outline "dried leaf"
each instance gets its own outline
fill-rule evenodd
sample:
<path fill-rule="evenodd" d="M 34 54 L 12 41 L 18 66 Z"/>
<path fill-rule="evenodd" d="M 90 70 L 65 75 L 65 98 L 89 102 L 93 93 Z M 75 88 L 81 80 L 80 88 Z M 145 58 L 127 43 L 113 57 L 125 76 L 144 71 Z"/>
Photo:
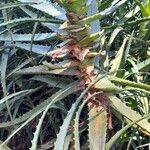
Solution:
<path fill-rule="evenodd" d="M 97 107 L 93 107 L 91 108 L 89 103 L 90 112 L 89 110 L 89 120 L 92 120 L 89 123 L 89 135 L 90 149 L 93 150 L 104 150 L 105 148 L 106 137 L 107 125 L 107 113 L 102 106 Z"/>
<path fill-rule="evenodd" d="M 73 50 L 71 51 L 74 57 L 75 56 L 78 60 L 82 61 L 86 58 L 85 57 L 89 52 L 89 48 L 82 49 L 82 48 L 77 45 L 74 45 Z"/>
<path fill-rule="evenodd" d="M 47 53 L 47 55 L 53 58 L 53 59 L 58 58 L 60 58 L 66 56 L 68 53 L 69 55 L 70 49 L 69 50 L 67 46 L 63 46 L 65 47 L 62 47 Z"/>

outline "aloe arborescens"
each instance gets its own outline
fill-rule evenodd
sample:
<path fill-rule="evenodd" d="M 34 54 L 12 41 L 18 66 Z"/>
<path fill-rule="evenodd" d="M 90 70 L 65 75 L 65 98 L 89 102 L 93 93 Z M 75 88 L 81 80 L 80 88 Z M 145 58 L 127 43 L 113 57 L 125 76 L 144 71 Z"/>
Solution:
<path fill-rule="evenodd" d="M 118 98 L 123 98 L 123 92 L 129 92 L 129 90 L 138 90 L 149 94 L 150 86 L 142 83 L 119 78 L 120 65 L 124 54 L 123 52 L 129 40 L 128 48 L 130 47 L 133 37 L 129 37 L 125 35 L 123 42 L 112 64 L 111 69 L 107 66 L 107 70 L 104 66 L 103 61 L 105 58 L 105 49 L 103 48 L 105 36 L 109 35 L 113 28 L 117 27 L 112 34 L 114 37 L 111 37 L 108 43 L 108 49 L 110 48 L 115 36 L 124 29 L 120 27 L 125 25 L 124 20 L 126 21 L 127 17 L 123 20 L 110 26 L 100 28 L 99 21 L 107 16 L 118 8 L 128 0 L 114 1 L 110 7 L 102 12 L 98 13 L 94 10 L 91 11 L 92 3 L 96 9 L 96 0 L 57 0 L 57 3 L 53 3 L 45 1 L 36 4 L 32 3 L 26 4 L 45 13 L 50 13 L 50 17 L 52 16 L 62 20 L 42 18 L 37 18 L 33 17 L 31 12 L 22 4 L 17 3 L 13 5 L 3 6 L 1 9 L 17 7 L 19 5 L 21 10 L 33 18 L 16 19 L 12 21 L 8 21 L 0 24 L 0 26 L 10 25 L 16 22 L 34 21 L 39 22 L 45 27 L 49 27 L 49 29 L 59 33 L 35 33 L 37 25 L 35 24 L 32 34 L 19 34 L 13 33 L 13 43 L 17 48 L 27 49 L 36 53 L 45 54 L 53 60 L 53 62 L 42 61 L 43 65 L 19 69 L 30 63 L 31 60 L 23 63 L 23 64 L 8 74 L 7 78 L 17 75 L 34 74 L 46 74 L 46 76 L 35 75 L 32 79 L 48 83 L 49 82 L 52 87 L 60 88 L 58 91 L 45 101 L 40 101 L 40 104 L 35 106 L 29 111 L 23 115 L 10 121 L 0 123 L 0 128 L 6 128 L 24 122 L 23 124 L 4 141 L 3 145 L 23 127 L 42 112 L 42 114 L 36 127 L 30 150 L 36 150 L 38 145 L 38 140 L 44 119 L 47 113 L 50 108 L 60 109 L 67 112 L 67 109 L 61 108 L 64 106 L 59 104 L 60 100 L 71 94 L 79 92 L 80 96 L 75 101 L 72 105 L 64 121 L 56 138 L 56 141 L 54 145 L 55 150 L 71 149 L 75 148 L 77 150 L 89 148 L 93 150 L 97 150 L 110 149 L 112 145 L 122 133 L 131 126 L 138 127 L 139 130 L 149 135 L 150 133 L 150 125 L 146 118 L 150 116 L 148 115 L 143 117 Z M 128 125 L 108 141 L 110 137 L 107 138 L 107 130 L 112 128 L 112 120 L 111 113 L 115 114 L 120 120 L 122 115 L 125 121 Z M 34 45 L 33 42 L 37 41 L 54 39 L 59 37 L 59 42 L 62 41 L 51 51 L 47 53 L 50 47 L 48 46 Z M 0 103 L 2 104 L 12 97 L 22 94 L 32 93 L 43 87 L 43 84 L 41 87 L 12 94 L 3 98 Z M 0 36 L 0 40 L 11 41 L 11 37 L 5 33 Z M 128 25 L 138 22 L 138 20 L 125 23 Z M 20 43 L 20 41 L 30 41 L 31 38 L 31 45 L 28 43 Z M 58 10 L 66 13 L 66 15 L 62 15 Z M 52 23 L 57 23 L 61 24 L 58 30 L 58 25 Z M 3 74 L 5 77 L 5 69 L 3 69 Z M 79 139 L 84 138 L 84 143 Z M 8 47 L 12 43 L 8 42 Z M 128 76 L 130 72 L 126 72 L 127 76 Z M 107 5 L 108 1 L 103 4 Z M 90 13 L 94 11 L 96 14 Z M 146 21 L 150 20 L 146 17 Z M 43 23 L 51 21 L 51 23 Z M 145 19 L 140 19 L 139 22 L 143 20 Z M 44 53 L 40 50 L 45 50 Z M 51 13 L 55 10 L 54 14 Z M 49 9 L 47 9 L 49 3 Z"/>

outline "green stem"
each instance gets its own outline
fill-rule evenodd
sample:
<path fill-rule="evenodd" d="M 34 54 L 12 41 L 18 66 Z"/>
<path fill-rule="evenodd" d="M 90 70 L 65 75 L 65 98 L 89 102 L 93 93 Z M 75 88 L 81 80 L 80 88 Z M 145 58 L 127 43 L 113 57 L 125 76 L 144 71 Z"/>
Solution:
<path fill-rule="evenodd" d="M 108 77 L 112 82 L 126 86 L 135 87 L 133 88 L 138 88 L 150 91 L 150 85 L 149 85 L 142 83 L 138 83 L 131 81 L 123 79 L 116 77 L 110 76 Z"/>

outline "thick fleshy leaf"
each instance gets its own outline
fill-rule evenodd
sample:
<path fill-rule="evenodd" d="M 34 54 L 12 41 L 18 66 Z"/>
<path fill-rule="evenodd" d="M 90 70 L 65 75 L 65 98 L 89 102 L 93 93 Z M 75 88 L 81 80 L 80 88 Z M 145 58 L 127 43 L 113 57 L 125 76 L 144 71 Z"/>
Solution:
<path fill-rule="evenodd" d="M 1 148 L 1 150 L 11 150 L 5 143 Z M 0 141 L 0 145 L 4 142 Z"/>
<path fill-rule="evenodd" d="M 100 80 L 95 84 L 95 88 L 96 88 L 100 90 L 107 92 L 118 92 L 122 89 L 120 89 L 107 78 L 107 76 L 105 77 Z"/>
<path fill-rule="evenodd" d="M 70 68 L 66 68 L 60 69 L 49 70 L 49 68 L 43 65 L 39 65 L 41 66 L 36 66 L 27 68 L 21 69 L 15 72 L 16 75 L 35 74 L 40 75 L 44 74 L 43 75 L 49 74 L 64 75 L 71 75 L 73 76 L 78 74 L 78 72 L 77 72 L 75 67 Z"/>
<path fill-rule="evenodd" d="M 32 91 L 32 90 L 27 89 L 29 90 L 25 90 L 18 92 L 14 93 L 4 97 L 5 98 L 0 99 L 0 106 L 3 105 L 1 104 L 12 98 L 19 95 Z"/>
<path fill-rule="evenodd" d="M 122 30 L 124 29 L 121 27 L 117 27 L 112 33 L 109 40 L 108 44 L 109 48 L 112 44 L 118 33 Z"/>
<path fill-rule="evenodd" d="M 9 34 L 6 33 L 5 34 L 1 34 L 0 37 L 0 41 L 11 41 L 13 38 L 13 41 L 20 42 L 27 42 L 31 41 L 32 35 L 33 34 L 12 34 L 12 38 Z M 56 33 L 37 33 L 39 34 L 35 34 L 34 37 L 33 41 L 40 41 L 56 37 Z"/>
<path fill-rule="evenodd" d="M 107 142 L 106 146 L 106 150 L 110 150 L 113 145 L 117 140 L 118 139 L 120 139 L 118 138 L 126 132 L 126 130 L 127 130 L 135 124 L 141 121 L 142 120 L 150 118 L 150 115 L 146 115 L 142 117 L 141 118 L 134 121 L 128 124 L 120 130 Z"/>
<path fill-rule="evenodd" d="M 65 10 L 62 8 L 54 4 L 53 4 L 50 2 L 42 1 L 44 2 L 42 2 L 38 4 L 33 4 L 29 6 L 33 6 L 31 7 L 35 8 L 44 12 L 50 15 L 59 19 L 66 20 Z"/>
<path fill-rule="evenodd" d="M 125 105 L 125 103 L 123 103 L 120 99 L 113 95 L 110 95 L 109 98 L 111 103 L 110 104 L 112 108 L 113 108 L 120 113 L 126 118 L 127 118 L 129 122 L 132 121 L 132 122 L 136 120 L 141 118 L 142 116 L 135 111 L 131 108 Z M 147 120 L 143 120 L 141 121 L 136 123 L 137 126 L 141 128 L 138 129 L 142 131 L 142 132 L 147 134 L 150 135 L 150 124 Z"/>
<path fill-rule="evenodd" d="M 60 131 L 58 135 L 57 134 L 57 139 L 55 145 L 54 150 L 63 150 L 65 145 L 66 135 L 67 137 L 67 131 L 69 127 L 70 123 L 73 118 L 73 116 L 78 106 L 80 101 L 82 100 L 80 99 L 78 100 L 73 104 L 71 108 L 68 112 L 67 116 L 64 121 L 62 127 L 61 126 Z"/>
<path fill-rule="evenodd" d="M 51 49 L 51 46 L 39 45 L 33 44 L 32 47 L 32 52 L 43 55 L 47 54 L 47 51 L 48 53 Z M 31 44 L 24 43 L 18 42 L 16 42 L 15 45 L 16 47 L 24 50 L 30 51 L 30 48 Z"/>
<path fill-rule="evenodd" d="M 89 123 L 88 128 L 89 126 L 88 132 L 89 130 L 89 135 L 90 149 L 95 150 L 105 150 L 106 135 L 107 127 L 107 113 L 102 106 L 95 106 L 91 108 L 91 104 L 89 102 L 88 106 L 89 104 L 89 121 L 90 119 Z M 94 117 L 96 118 L 93 118 Z"/>
<path fill-rule="evenodd" d="M 43 112 L 43 113 L 40 119 L 39 118 L 39 122 L 37 126 L 36 127 L 36 131 L 34 133 L 34 137 L 32 141 L 32 145 L 30 149 L 31 150 L 37 150 L 37 146 L 39 134 L 42 126 L 42 124 L 47 113 L 50 108 L 50 106 L 51 108 L 53 104 L 57 102 L 60 98 L 61 96 L 62 98 L 63 93 L 64 95 L 67 90 L 68 90 L 65 86 L 66 90 L 62 91 L 62 93 L 60 92 L 61 93 L 57 93 L 59 94 L 55 96 L 49 104 L 48 104 Z"/>
<path fill-rule="evenodd" d="M 128 39 L 129 38 L 124 38 L 124 40 L 121 46 L 116 55 L 116 58 L 113 60 L 110 72 L 117 71 L 119 68 L 120 70 L 120 67 L 123 62 L 123 60 L 122 62 L 123 58 L 124 54 L 123 56 L 125 49 L 126 43 Z"/>
<path fill-rule="evenodd" d="M 57 33 L 61 35 L 64 34 L 62 35 L 67 35 L 67 32 L 64 30 L 60 29 L 60 25 L 59 24 L 49 23 L 42 23 L 43 26 L 45 26 L 51 30 L 55 32 L 56 33 L 52 33 L 55 34 Z"/>
<path fill-rule="evenodd" d="M 42 77 L 41 75 L 37 76 L 39 75 L 35 76 L 31 79 L 33 80 L 42 82 L 47 83 L 50 87 L 54 87 L 63 88 L 67 86 L 65 85 L 68 85 L 70 83 L 72 83 L 70 82 L 74 80 L 63 78 L 65 77 L 56 77 L 47 75 L 43 75 Z"/>
<path fill-rule="evenodd" d="M 85 95 L 92 85 L 91 85 L 84 90 L 83 91 L 77 99 L 76 101 L 72 106 L 70 110 L 69 110 L 67 115 L 64 121 L 62 126 L 61 127 L 58 135 L 57 136 L 57 141 L 56 139 L 54 150 L 63 150 L 65 145 L 66 135 L 67 137 L 67 131 L 71 122 L 71 121 L 74 117 L 74 115 L 76 111 L 77 107 L 78 108 L 81 101 L 84 97 Z"/>
<path fill-rule="evenodd" d="M 12 121 L 4 122 L 0 123 L 0 128 L 4 128 L 9 127 L 14 125 L 19 124 L 25 121 L 29 118 L 32 117 L 34 118 L 42 112 L 43 112 L 46 107 L 53 99 L 59 95 L 61 95 L 57 98 L 57 102 L 58 101 L 64 98 L 69 95 L 81 90 L 82 89 L 84 88 L 81 86 L 80 86 L 79 82 L 74 82 L 68 85 L 64 88 L 60 90 L 54 94 L 46 100 L 32 109 L 28 112 L 21 116 L 13 120 L 13 123 Z M 51 106 L 56 108 L 56 106 L 55 105 Z"/>

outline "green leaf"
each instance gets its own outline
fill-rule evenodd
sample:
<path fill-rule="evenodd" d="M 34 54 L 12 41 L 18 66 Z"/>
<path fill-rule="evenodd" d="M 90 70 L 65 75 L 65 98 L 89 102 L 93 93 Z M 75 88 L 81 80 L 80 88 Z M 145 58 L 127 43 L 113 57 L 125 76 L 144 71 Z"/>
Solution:
<path fill-rule="evenodd" d="M 126 118 L 130 121 L 128 122 L 132 122 L 141 118 L 143 117 L 131 108 L 125 105 L 125 103 L 123 103 L 120 99 L 113 95 L 109 95 L 109 99 L 111 103 L 110 102 L 111 107 L 115 109 L 116 111 L 120 113 Z M 137 126 L 140 127 L 139 130 L 142 131 L 142 132 L 147 134 L 150 135 L 150 124 L 147 120 L 143 120 L 141 121 L 136 123 Z"/>
<path fill-rule="evenodd" d="M 48 53 L 51 49 L 51 46 L 47 46 L 43 45 L 33 44 L 32 47 L 32 52 L 43 55 L 47 54 L 47 51 Z M 16 42 L 15 45 L 16 47 L 24 50 L 30 51 L 30 46 L 31 44 L 22 43 L 20 42 Z"/>
<path fill-rule="evenodd" d="M 104 34 L 104 30 L 103 30 L 100 32 L 94 33 L 90 35 L 89 35 L 81 40 L 81 41 L 78 42 L 81 44 L 88 44 L 92 42 L 93 44 L 93 40 L 94 41 L 101 38 Z"/>
<path fill-rule="evenodd" d="M 120 70 L 120 67 L 123 61 L 121 60 L 123 60 L 124 52 L 127 40 L 128 40 L 127 36 L 126 39 L 125 37 L 121 46 L 116 55 L 116 58 L 113 60 L 110 72 L 117 71 L 119 68 Z"/>
<path fill-rule="evenodd" d="M 78 24 L 88 24 L 96 20 L 104 18 L 106 16 L 107 16 L 115 11 L 119 8 L 120 8 L 120 6 L 124 4 L 127 0 L 120 0 L 122 1 L 117 2 L 119 1 L 115 1 L 115 4 L 113 1 L 110 7 L 105 9 L 105 10 L 99 13 L 97 13 L 91 16 L 85 18 L 79 21 Z"/>
<path fill-rule="evenodd" d="M 91 87 L 93 84 L 92 84 L 88 86 L 80 95 L 77 99 L 75 103 L 73 104 L 71 108 L 68 112 L 67 116 L 64 121 L 62 126 L 61 126 L 59 134 L 57 136 L 57 141 L 56 139 L 54 150 L 63 150 L 65 145 L 65 140 L 67 135 L 67 131 L 69 127 L 70 123 L 74 116 L 75 112 L 81 101 L 84 97 L 87 92 Z"/>
<path fill-rule="evenodd" d="M 100 93 L 98 92 L 99 93 L 95 93 L 89 96 L 85 99 L 83 101 L 81 105 L 79 107 L 77 112 L 76 110 L 76 113 L 74 121 L 75 122 L 74 125 L 74 146 L 76 150 L 80 150 L 80 142 L 79 133 L 80 135 L 79 130 L 79 121 L 81 113 L 85 105 L 90 99 Z M 90 122 L 93 118 L 89 118 L 92 119 L 88 121 Z"/>
<path fill-rule="evenodd" d="M 46 75 L 41 76 L 43 75 L 37 75 L 33 77 L 32 76 L 32 80 L 43 82 L 47 83 L 50 87 L 54 87 L 63 88 L 67 86 L 67 85 L 71 83 L 71 81 L 74 81 L 72 79 L 68 79 L 63 77 L 57 77 Z"/>
<path fill-rule="evenodd" d="M 19 23 L 33 22 L 46 22 L 57 23 L 61 23 L 63 22 L 55 19 L 51 19 L 47 20 L 42 18 L 35 19 L 37 18 L 32 18 L 26 17 L 28 18 L 13 19 L 15 20 L 6 21 L 2 23 L 0 23 L 0 27 L 5 27 L 3 26 L 11 25 Z"/>
<path fill-rule="evenodd" d="M 100 80 L 95 84 L 95 88 L 96 88 L 103 91 L 108 92 L 118 92 L 122 90 L 120 89 L 113 83 L 109 80 L 107 76 L 106 76 Z M 100 74 L 99 76 L 101 76 Z"/>
<path fill-rule="evenodd" d="M 14 73 L 17 75 L 33 74 L 44 75 L 52 74 L 65 75 L 73 75 L 71 76 L 77 75 L 76 69 L 74 67 L 70 68 L 66 68 L 60 69 L 49 70 L 48 67 L 47 67 L 43 65 L 39 65 L 41 66 L 36 66 L 27 68 L 21 69 Z"/>
<path fill-rule="evenodd" d="M 50 108 L 51 106 L 52 108 L 52 105 L 56 103 L 68 89 L 65 87 L 67 89 L 63 91 L 58 93 L 59 94 L 55 96 L 52 100 L 46 107 L 40 119 L 39 118 L 39 122 L 36 128 L 36 130 L 34 134 L 34 137 L 32 141 L 32 145 L 30 149 L 31 150 L 37 150 L 37 147 L 38 139 L 42 125 L 42 124 L 47 113 Z"/>
<path fill-rule="evenodd" d="M 141 118 L 134 121 L 134 120 L 130 123 L 128 124 L 117 132 L 107 143 L 106 146 L 106 150 L 110 150 L 113 145 L 117 140 L 117 138 L 118 140 L 120 136 L 124 134 L 126 130 L 127 130 L 135 124 L 141 121 L 142 120 L 150 118 L 150 115 L 146 115 L 142 117 Z"/>
<path fill-rule="evenodd" d="M 144 71 L 144 72 L 148 71 L 150 64 L 150 59 L 147 59 L 137 64 L 136 65 L 137 70 L 136 71 L 134 67 L 130 68 L 132 69 L 130 70 L 125 73 L 125 77 L 128 77 L 132 72 L 132 74 L 137 72 L 141 72 Z"/>
<path fill-rule="evenodd" d="M 0 10 L 11 8 L 22 6 L 29 5 L 29 4 L 33 4 L 33 2 L 28 2 L 24 3 L 16 2 L 17 3 L 12 3 L 0 4 Z M 34 3 L 35 3 L 35 2 L 34 1 Z"/>
<path fill-rule="evenodd" d="M 82 89 L 84 87 L 80 86 L 79 87 L 79 82 L 75 82 L 70 84 L 64 88 L 60 90 L 54 94 L 49 98 L 43 102 L 32 109 L 28 112 L 18 118 L 14 119 L 13 122 L 9 121 L 8 122 L 4 122 L 0 123 L 0 128 L 4 128 L 12 126 L 20 123 L 23 122 L 29 118 L 33 115 L 36 114 L 36 116 L 35 117 L 41 113 L 45 108 L 53 99 L 54 98 L 58 95 L 60 95 L 60 93 L 64 93 L 57 99 L 59 101 L 60 100 L 71 94 L 76 92 Z"/>
<path fill-rule="evenodd" d="M 17 71 L 22 68 L 28 64 L 32 61 L 32 59 L 28 59 L 26 60 L 21 64 L 19 65 L 8 74 L 7 77 L 8 78 Z"/>
<path fill-rule="evenodd" d="M 6 78 L 6 74 L 8 59 L 8 57 L 10 49 L 8 47 L 6 50 L 5 48 L 3 55 L 2 53 L 1 66 L 1 82 L 3 91 L 3 95 L 6 96 L 7 94 Z"/>
<path fill-rule="evenodd" d="M 124 30 L 123 29 L 122 27 L 117 27 L 112 33 L 109 40 L 108 45 L 109 48 L 112 44 L 114 40 L 120 31 Z"/>
<path fill-rule="evenodd" d="M 5 98 L 0 99 L 0 105 L 12 98 L 19 95 L 27 93 L 33 90 L 31 89 L 32 90 L 26 89 L 28 90 L 24 90 L 19 92 L 14 93 L 4 97 Z"/>
<path fill-rule="evenodd" d="M 54 4 L 53 5 L 50 1 L 48 2 L 44 1 L 38 4 L 34 4 L 30 5 L 30 6 L 46 13 L 50 15 L 59 19 L 66 20 L 67 19 L 65 14 L 65 10 L 62 8 Z"/>
<path fill-rule="evenodd" d="M 108 79 L 114 83 L 119 84 L 123 86 L 128 86 L 136 88 L 143 89 L 149 91 L 150 91 L 150 85 L 142 83 L 137 83 L 133 81 L 127 80 L 120 78 L 112 76 L 107 77 L 110 78 Z"/>
<path fill-rule="evenodd" d="M 135 0 L 136 4 L 140 7 L 141 12 L 143 16 L 144 17 L 148 17 L 149 15 L 147 12 L 147 10 L 145 6 L 138 0 Z"/>
<path fill-rule="evenodd" d="M 56 139 L 54 150 L 62 150 L 64 149 L 65 141 L 67 134 L 68 129 L 71 121 L 73 118 L 73 116 L 81 100 L 80 98 L 79 100 L 78 100 L 73 104 L 71 108 L 68 112 L 67 116 L 64 121 L 62 127 L 61 126 L 60 131 L 58 135 L 57 136 L 57 141 Z"/>
<path fill-rule="evenodd" d="M 11 150 L 5 143 L 1 148 L 1 150 Z M 0 141 L 0 145 L 4 142 Z"/>
<path fill-rule="evenodd" d="M 32 34 L 12 34 L 13 41 L 20 42 L 26 42 L 29 41 L 27 42 L 31 41 Z M 56 37 L 56 33 L 37 33 L 39 34 L 35 34 L 34 37 L 33 41 L 40 41 L 53 38 Z M 1 34 L 0 37 L 0 41 L 11 41 L 11 36 L 7 33 L 3 34 Z"/>

